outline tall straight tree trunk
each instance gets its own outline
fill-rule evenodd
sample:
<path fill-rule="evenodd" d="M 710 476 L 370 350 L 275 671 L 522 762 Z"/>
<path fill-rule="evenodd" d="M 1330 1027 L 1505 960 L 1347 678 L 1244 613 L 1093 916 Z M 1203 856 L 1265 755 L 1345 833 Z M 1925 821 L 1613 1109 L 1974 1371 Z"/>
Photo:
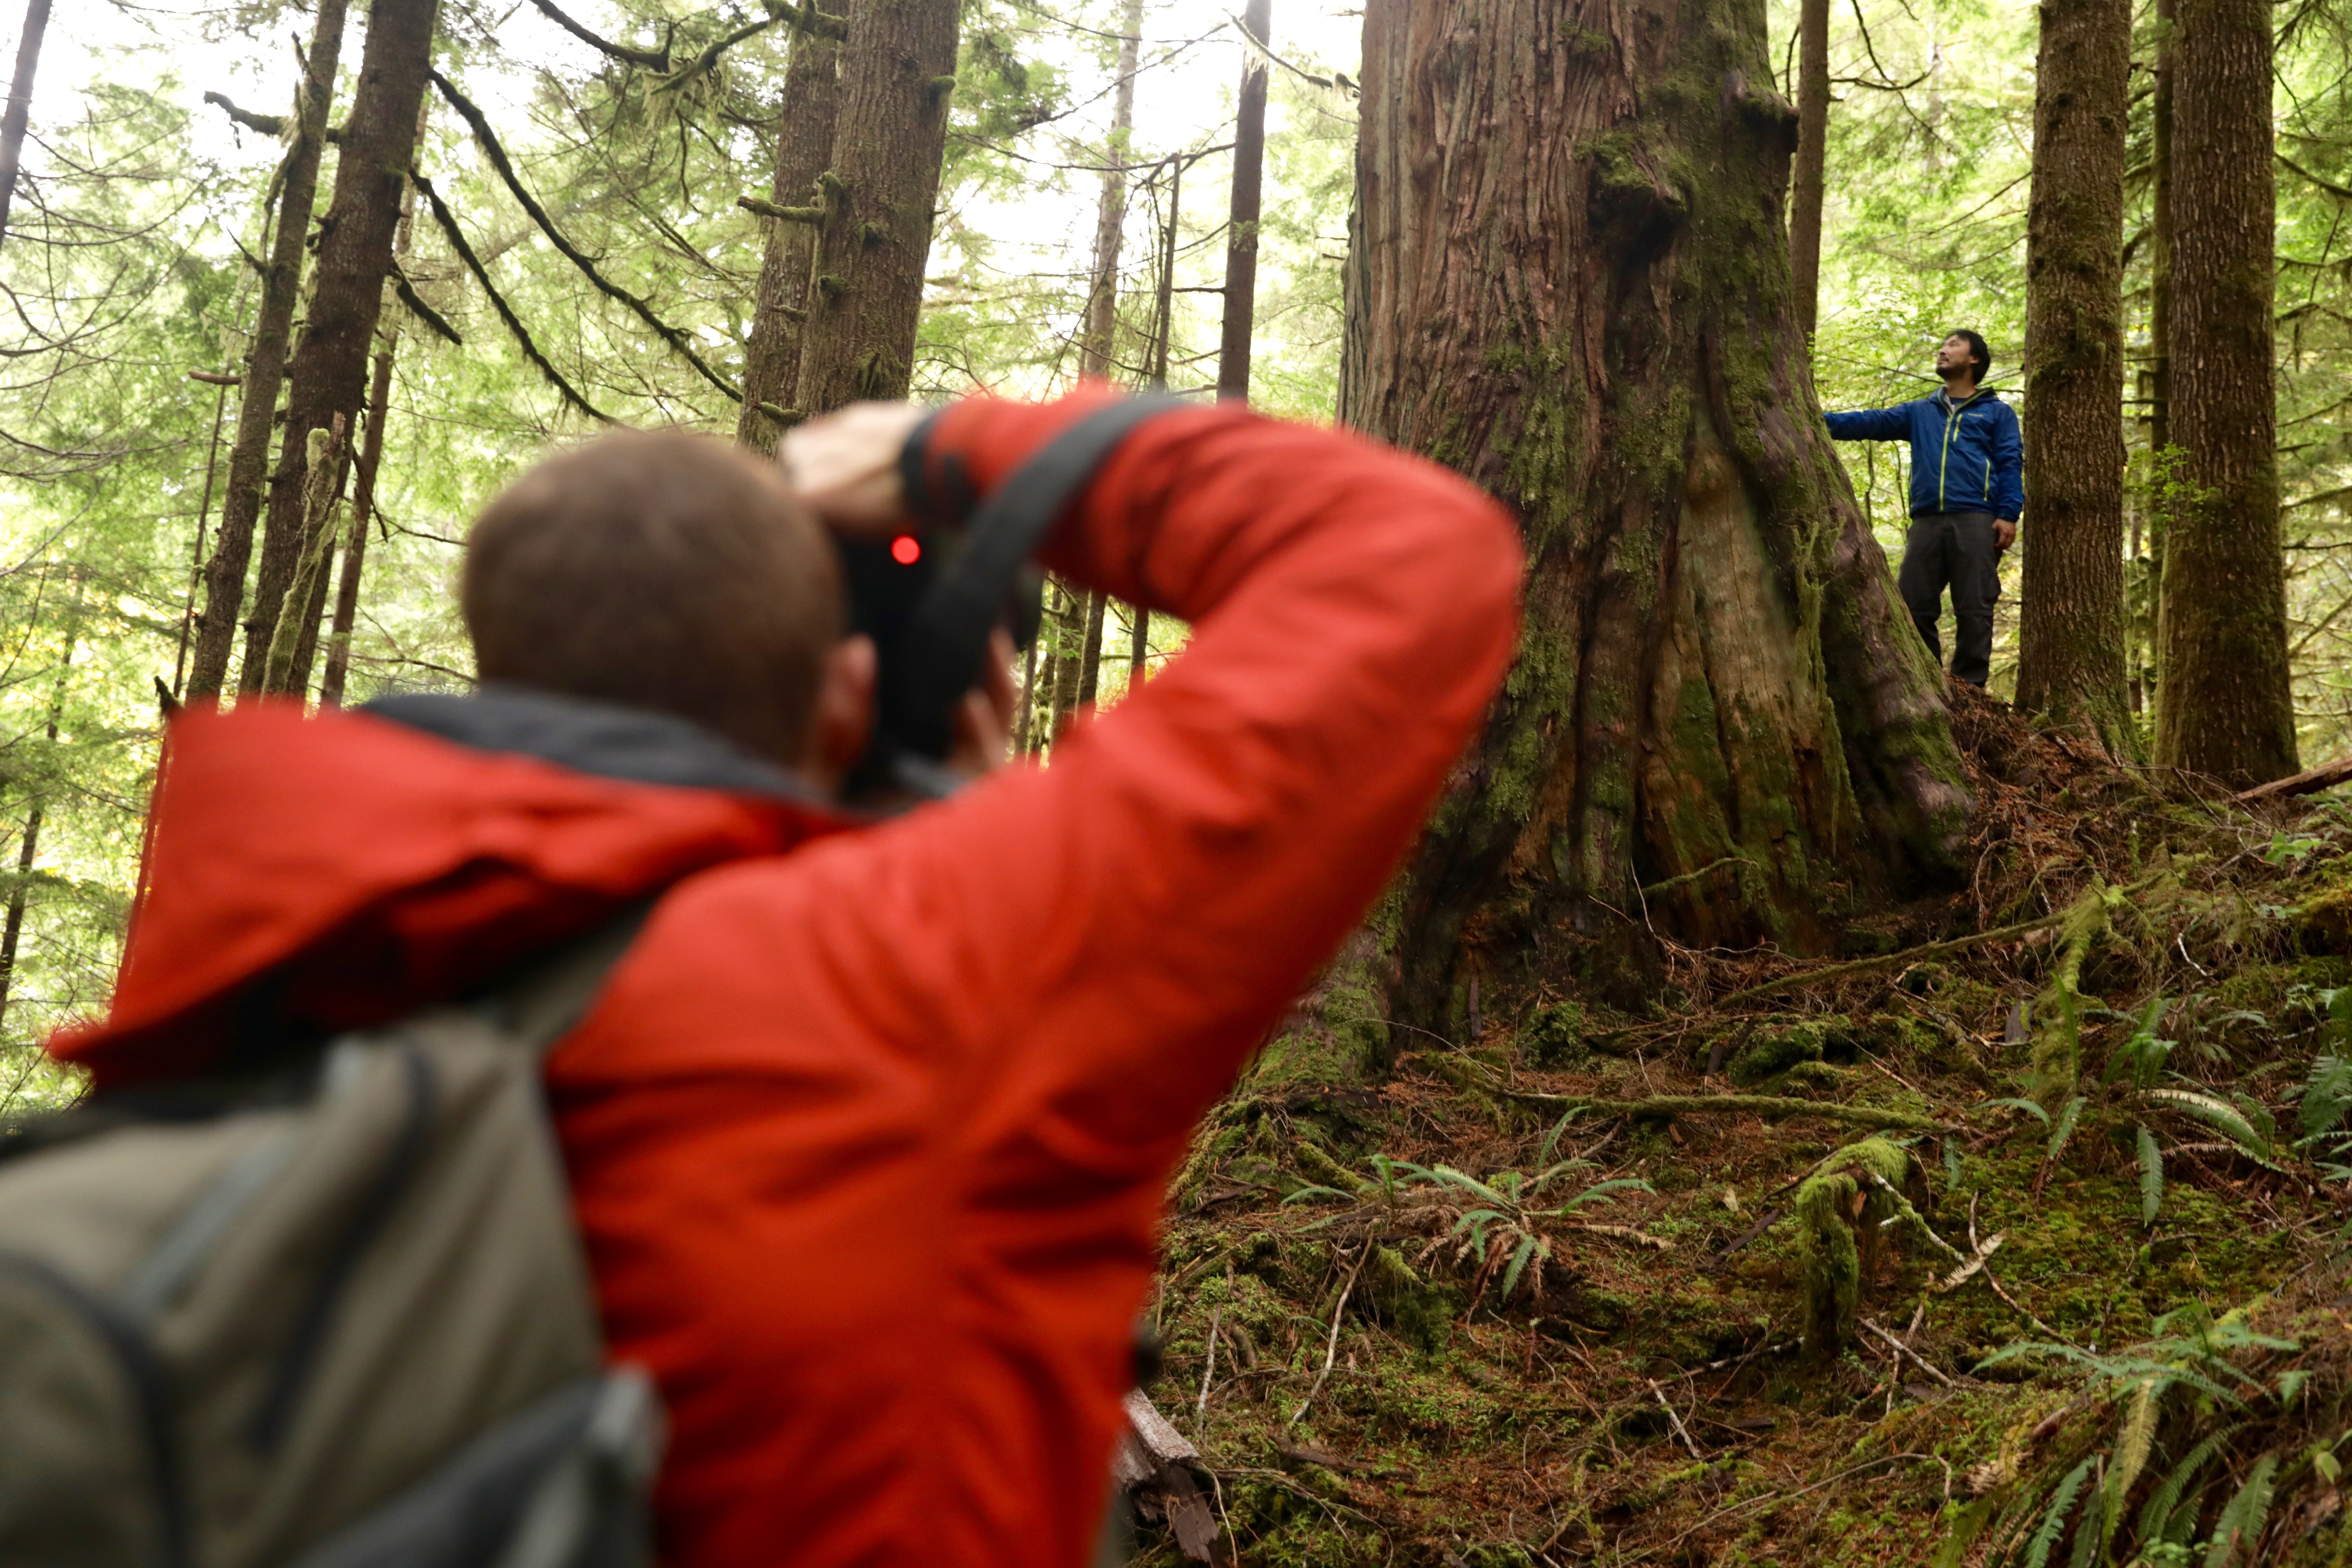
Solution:
<path fill-rule="evenodd" d="M 310 432 L 328 429 L 339 415 L 346 430 L 356 428 L 366 389 L 368 363 L 416 140 L 419 112 L 429 73 L 438 0 L 374 0 L 354 96 L 343 130 L 334 192 L 323 226 L 307 323 L 289 366 L 289 399 L 278 467 L 273 477 L 239 686 L 242 692 L 257 690 L 264 679 L 272 638 L 299 562 L 310 542 L 303 530 Z M 307 686 L 309 658 L 299 648 L 288 689 L 298 693 Z M 315 647 L 315 623 L 305 641 Z"/>
<path fill-rule="evenodd" d="M 2172 437 L 2181 449 L 2181 490 L 2168 523 L 2160 632 L 2158 762 L 2248 786 L 2296 772 L 2297 752 L 2287 647 L 2274 431 L 2273 291 L 2274 234 L 2271 13 L 2266 0 L 2179 0 L 2173 111 L 2173 349 L 2179 374 L 2169 410 Z"/>
<path fill-rule="evenodd" d="M 1631 0 L 1606 13 L 1567 0 L 1369 0 L 1340 405 L 1346 422 L 1459 468 L 1517 512 L 1531 562 L 1519 661 L 1408 875 L 1394 1004 L 1402 1020 L 1444 1032 L 1481 975 L 1488 1005 L 1559 968 L 1579 968 L 1620 994 L 1641 988 L 1655 960 L 1650 931 L 1699 946 L 1765 942 L 1817 952 L 1830 915 L 1958 872 L 1969 797 L 1935 670 L 1913 631 L 1821 423 L 1780 219 L 1796 117 L 1772 89 L 1760 8 L 1737 0 Z"/>
<path fill-rule="evenodd" d="M 21 165 L 22 148 L 28 128 L 30 102 L 52 0 L 29 0 L 19 38 L 17 54 L 5 113 L 0 115 L 0 239 L 5 239 Z"/>
<path fill-rule="evenodd" d="M 1042 752 L 1053 736 L 1059 714 L 1058 699 L 1061 673 L 1065 592 L 1059 584 L 1049 579 L 1046 593 L 1046 603 L 1040 625 L 1039 642 L 1044 644 L 1044 654 L 1035 683 L 1037 700 L 1031 711 L 1026 750 L 1032 754 Z"/>
<path fill-rule="evenodd" d="M 1831 88 L 1828 47 L 1829 0 L 1800 0 L 1797 99 L 1798 129 L 1790 206 L 1789 238 L 1794 300 L 1801 329 L 1809 339 L 1816 328 L 1825 185 L 1825 142 Z"/>
<path fill-rule="evenodd" d="M 1065 735 L 1077 710 L 1084 671 L 1087 625 L 1097 620 L 1099 595 L 1089 591 L 1071 599 L 1066 617 L 1056 632 L 1060 658 L 1056 661 L 1053 722 L 1047 738 L 1057 743 Z"/>
<path fill-rule="evenodd" d="M 346 15 L 346 0 L 320 0 L 304 78 L 296 100 L 294 138 L 284 161 L 280 195 L 252 341 L 245 363 L 238 418 L 231 447 L 218 538 L 205 574 L 205 598 L 186 691 L 191 699 L 212 697 L 225 688 L 250 564 L 255 527 L 264 507 L 269 443 L 284 377 Z"/>
<path fill-rule="evenodd" d="M 908 387 L 957 57 L 961 0 L 876 0 L 853 6 L 841 54 L 834 154 L 794 407 L 810 415 L 861 399 L 904 397 Z"/>
<path fill-rule="evenodd" d="M 818 231 L 814 223 L 765 219 L 764 251 L 746 359 L 737 441 L 764 454 L 772 451 L 784 423 L 771 410 L 792 412 L 800 370 L 802 337 Z M 771 201 L 779 207 L 802 208 L 824 204 L 817 182 L 833 157 L 837 100 L 837 42 L 814 26 L 803 26 L 794 32 L 778 119 Z"/>
<path fill-rule="evenodd" d="M 1237 112 L 1217 391 L 1218 398 L 1247 401 L 1255 304 L 1268 69 L 1263 51 L 1269 42 L 1271 0 L 1249 0 L 1243 23 L 1255 45 L 1246 44 Z"/>
<path fill-rule="evenodd" d="M 2123 563 L 2125 453 L 2122 419 L 2124 350 L 2121 253 L 2132 16 L 2130 0 L 2042 0 L 2027 263 L 2026 405 L 2033 426 L 2023 461 L 2028 515 L 2016 705 L 2054 723 L 2090 730 L 2112 756 L 2136 752 L 2126 687 Z"/>
<path fill-rule="evenodd" d="M 1131 693 L 1139 689 L 1146 678 L 1149 651 L 1150 622 L 1150 612 L 1146 606 L 1137 605 L 1132 607 L 1127 690 Z"/>
<path fill-rule="evenodd" d="M 397 330 L 386 330 L 375 354 L 367 412 L 367 426 L 356 471 L 355 490 L 341 563 L 325 668 L 320 681 L 320 699 L 322 707 L 341 706 L 348 677 L 350 645 L 354 627 L 377 479 L 381 469 L 394 363 L 398 339 Z"/>
<path fill-rule="evenodd" d="M 1076 706 L 1081 710 L 1096 701 L 1098 690 L 1099 672 L 1108 601 L 1107 595 L 1097 592 L 1089 595 L 1081 649 L 1080 675 L 1076 698 Z"/>
<path fill-rule="evenodd" d="M 356 470 L 355 491 L 336 592 L 326 663 L 319 697 L 322 706 L 341 706 L 347 682 L 351 640 L 352 637 L 386 433 L 394 363 L 401 336 L 399 316 L 394 315 L 381 323 L 368 397 L 365 433 Z M 404 266 L 412 249 L 415 193 L 413 183 L 404 182 L 401 214 L 395 235 L 394 257 Z M 429 104 L 420 109 L 419 139 L 423 137 Z"/>
<path fill-rule="evenodd" d="M 2142 647 L 2143 666 L 2134 671 L 2134 689 L 2142 705 L 2155 702 L 2159 678 L 2153 662 L 2159 639 L 2162 571 L 2169 507 L 2166 482 L 2171 465 L 2170 386 L 2173 231 L 2172 199 L 2173 85 L 2177 48 L 2176 0 L 2155 0 L 2157 42 L 2151 105 L 2150 340 L 2146 378 L 2149 454 L 2142 510 L 2146 519 L 2147 559 L 2137 594 L 2136 636 Z"/>
<path fill-rule="evenodd" d="M 1120 20 L 1121 36 L 1112 121 L 1099 194 L 1094 266 L 1081 344 L 1081 374 L 1094 380 L 1109 376 L 1115 341 L 1117 293 L 1129 189 L 1129 174 L 1136 78 L 1139 70 L 1142 9 L 1141 0 L 1127 0 Z"/>
<path fill-rule="evenodd" d="M 36 866 L 45 812 L 46 795 L 37 795 L 28 808 L 17 859 L 16 882 L 9 894 L 4 924 L 0 924 L 0 1023 L 4 1023 L 11 996 L 28 900 L 30 878 Z M 73 610 L 68 616 L 64 657 L 59 666 L 45 733 L 52 748 L 58 737 L 68 678 L 76 648 L 79 623 L 80 588 L 77 584 Z"/>

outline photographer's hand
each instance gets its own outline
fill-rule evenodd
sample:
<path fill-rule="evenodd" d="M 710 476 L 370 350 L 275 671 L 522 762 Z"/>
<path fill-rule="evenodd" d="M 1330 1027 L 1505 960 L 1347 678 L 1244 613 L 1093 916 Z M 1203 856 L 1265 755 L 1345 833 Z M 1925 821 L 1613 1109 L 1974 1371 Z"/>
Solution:
<path fill-rule="evenodd" d="M 898 462 L 907 437 L 930 411 L 913 403 L 865 402 L 809 420 L 784 434 L 777 456 L 788 481 L 830 529 L 850 537 L 878 537 L 908 522 Z"/>

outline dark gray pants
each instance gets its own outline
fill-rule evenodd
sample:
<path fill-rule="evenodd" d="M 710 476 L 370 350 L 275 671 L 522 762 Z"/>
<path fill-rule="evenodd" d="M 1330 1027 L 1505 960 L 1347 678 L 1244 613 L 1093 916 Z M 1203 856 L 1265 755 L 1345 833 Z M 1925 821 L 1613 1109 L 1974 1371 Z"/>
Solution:
<path fill-rule="evenodd" d="M 1898 575 L 1898 589 L 1927 646 L 1940 666 L 1943 655 L 1937 628 L 1944 590 L 1949 586 L 1957 626 L 1950 670 L 1953 678 L 1982 688 L 1989 679 L 1994 605 L 2000 595 L 1999 563 L 1994 518 L 1988 512 L 1922 512 L 1913 516 Z"/>

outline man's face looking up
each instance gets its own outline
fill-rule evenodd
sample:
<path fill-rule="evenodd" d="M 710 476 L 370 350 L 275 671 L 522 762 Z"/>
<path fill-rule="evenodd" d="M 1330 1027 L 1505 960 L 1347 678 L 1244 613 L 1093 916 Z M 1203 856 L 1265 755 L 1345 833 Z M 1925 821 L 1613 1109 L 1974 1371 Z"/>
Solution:
<path fill-rule="evenodd" d="M 1965 338 L 1955 335 L 1945 340 L 1937 348 L 1935 361 L 1937 374 L 1948 382 L 1963 382 L 1972 386 L 1976 379 L 1976 363 L 1972 347 Z"/>

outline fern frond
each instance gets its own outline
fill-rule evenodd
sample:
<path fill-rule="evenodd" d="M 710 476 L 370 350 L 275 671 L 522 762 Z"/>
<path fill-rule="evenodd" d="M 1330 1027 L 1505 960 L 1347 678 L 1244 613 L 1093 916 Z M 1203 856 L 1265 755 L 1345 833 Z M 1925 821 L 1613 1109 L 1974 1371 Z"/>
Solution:
<path fill-rule="evenodd" d="M 2165 1174 L 2161 1151 L 2151 1131 L 2143 1124 L 2137 1130 L 2137 1143 L 2143 1227 L 2152 1226 L 2159 1215 L 2165 1183 Z"/>

